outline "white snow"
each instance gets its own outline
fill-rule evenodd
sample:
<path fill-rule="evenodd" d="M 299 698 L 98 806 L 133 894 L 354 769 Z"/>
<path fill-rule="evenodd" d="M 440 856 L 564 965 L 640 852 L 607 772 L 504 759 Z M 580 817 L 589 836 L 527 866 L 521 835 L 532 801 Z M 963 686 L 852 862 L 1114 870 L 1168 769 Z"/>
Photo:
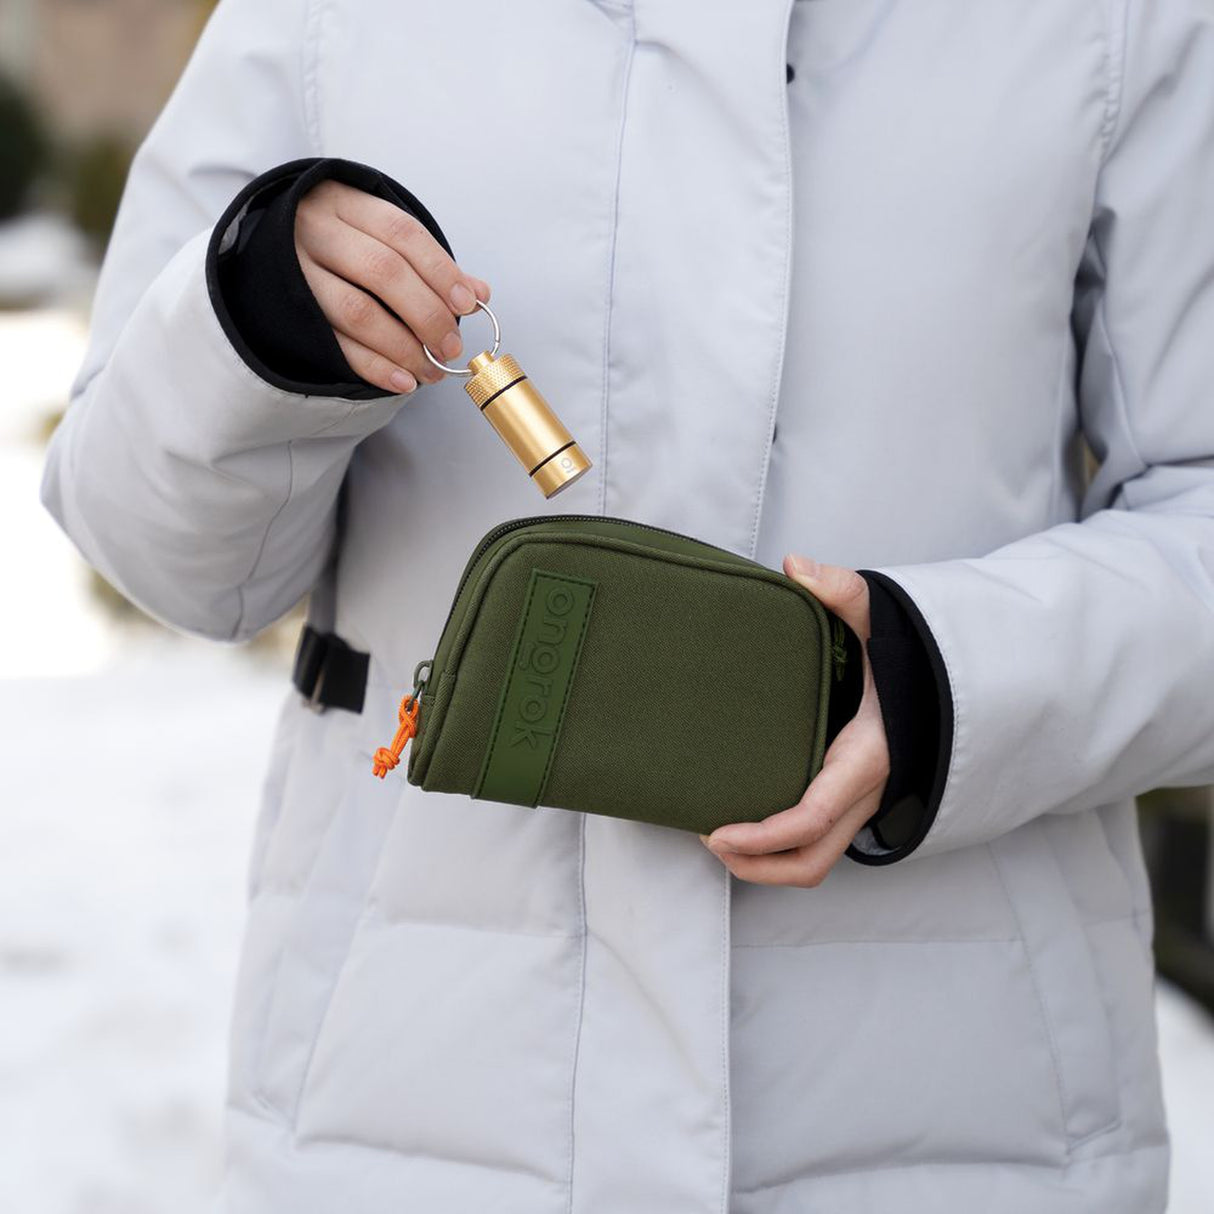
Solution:
<path fill-rule="evenodd" d="M 283 657 L 253 653 L 112 622 L 88 595 L 85 566 L 39 505 L 38 419 L 47 405 L 62 400 L 82 354 L 80 322 L 50 312 L 0 315 L 0 362 L 7 380 L 0 404 L 0 512 L 5 568 L 20 573 L 20 594 L 10 580 L 0 601 L 0 752 L 4 782 L 0 815 L 0 1212 L 27 1214 L 204 1214 L 219 1179 L 227 1022 L 243 908 L 246 863 L 267 746 L 287 679 Z M 1214 1023 L 1180 992 L 1160 983 L 1158 1007 L 1164 1076 L 1173 1143 L 1171 1214 L 1211 1214 L 1214 1206 Z"/>
<path fill-rule="evenodd" d="M 1157 1007 L 1165 1100 L 1172 1143 L 1172 1168 L 1168 1214 L 1211 1214 L 1214 1210 L 1214 1019 L 1177 988 L 1157 980 Z"/>
<path fill-rule="evenodd" d="M 201 643 L 159 637 L 116 647 L 112 664 L 84 676 L 0 680 L 0 721 L 6 754 L 0 856 L 0 1210 L 36 1214 L 192 1214 L 203 1209 L 219 1168 L 218 1116 L 223 1096 L 224 1040 L 242 909 L 244 867 L 265 749 L 284 683 L 281 673 Z"/>
<path fill-rule="evenodd" d="M 86 238 L 63 217 L 52 213 L 32 212 L 0 223 L 0 304 L 25 301 L 59 300 L 84 297 L 96 277 Z"/>

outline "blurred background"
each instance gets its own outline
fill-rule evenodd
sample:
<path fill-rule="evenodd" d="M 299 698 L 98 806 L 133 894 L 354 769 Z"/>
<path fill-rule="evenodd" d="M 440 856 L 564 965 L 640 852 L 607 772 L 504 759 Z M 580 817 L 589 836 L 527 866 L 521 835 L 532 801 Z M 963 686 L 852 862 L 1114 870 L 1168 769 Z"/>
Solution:
<path fill-rule="evenodd" d="M 171 90 L 212 5 L 204 0 L 0 0 L 0 535 L 8 578 L 0 606 L 0 1211 L 39 1214 L 194 1214 L 209 1209 L 222 1165 L 221 1120 L 228 1012 L 242 921 L 246 864 L 265 760 L 301 617 L 298 611 L 252 645 L 236 648 L 181 637 L 149 621 L 91 573 L 40 506 L 38 492 L 45 441 L 60 415 L 84 352 L 91 293 L 133 151 Z M 1212 1214 L 1214 1204 L 1214 796 L 1205 790 L 1161 790 L 1141 799 L 1141 826 L 1155 894 L 1160 1044 L 1173 1144 L 1172 1214 Z"/>

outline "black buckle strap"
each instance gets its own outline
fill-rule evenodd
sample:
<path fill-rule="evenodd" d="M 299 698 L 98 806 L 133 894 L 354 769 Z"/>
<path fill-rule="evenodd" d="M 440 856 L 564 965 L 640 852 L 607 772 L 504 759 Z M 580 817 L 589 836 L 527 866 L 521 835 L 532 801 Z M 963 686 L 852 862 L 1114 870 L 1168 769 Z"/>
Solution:
<path fill-rule="evenodd" d="M 363 709 L 370 655 L 354 649 L 335 634 L 319 632 L 306 624 L 299 637 L 292 678 L 293 684 L 310 705 L 319 710 L 335 706 L 359 714 Z"/>

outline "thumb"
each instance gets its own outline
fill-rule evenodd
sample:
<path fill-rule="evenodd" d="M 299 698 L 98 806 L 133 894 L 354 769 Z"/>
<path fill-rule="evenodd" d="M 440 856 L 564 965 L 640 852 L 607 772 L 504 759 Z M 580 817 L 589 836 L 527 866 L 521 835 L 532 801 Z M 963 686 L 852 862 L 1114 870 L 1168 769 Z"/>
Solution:
<path fill-rule="evenodd" d="M 815 595 L 823 605 L 836 614 L 855 632 L 862 638 L 867 638 L 871 628 L 868 584 L 860 574 L 849 568 L 819 563 L 807 557 L 789 553 L 784 557 L 784 572 Z"/>

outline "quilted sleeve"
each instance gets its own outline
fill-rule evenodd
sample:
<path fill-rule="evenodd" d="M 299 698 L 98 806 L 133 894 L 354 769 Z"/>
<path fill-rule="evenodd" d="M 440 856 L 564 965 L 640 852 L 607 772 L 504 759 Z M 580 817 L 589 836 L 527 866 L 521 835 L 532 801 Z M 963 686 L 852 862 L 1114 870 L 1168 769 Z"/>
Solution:
<path fill-rule="evenodd" d="M 917 606 L 938 645 L 953 703 L 954 725 L 945 786 L 935 816 L 898 848 L 884 848 L 866 831 L 855 840 L 865 862 L 879 864 L 987 841 L 1039 815 L 1085 810 L 1157 787 L 1214 783 L 1214 4 L 1209 0 L 1128 0 L 1119 103 L 1104 151 L 1087 247 L 1077 284 L 1073 323 L 1082 359 L 1078 391 L 1081 424 L 1100 467 L 1083 500 L 1080 518 L 1018 540 L 980 557 L 881 568 Z"/>
<path fill-rule="evenodd" d="M 359 400 L 262 378 L 238 353 L 216 314 L 207 286 L 208 249 L 218 221 L 235 196 L 268 167 L 316 153 L 310 90 L 303 85 L 310 50 L 307 0 L 220 0 L 177 86 L 135 155 L 97 287 L 87 353 L 72 388 L 67 411 L 50 444 L 42 484 L 42 500 L 90 563 L 132 600 L 169 626 L 218 639 L 239 640 L 255 634 L 288 610 L 316 581 L 334 539 L 337 494 L 356 442 L 389 421 L 404 399 L 396 396 Z"/>

